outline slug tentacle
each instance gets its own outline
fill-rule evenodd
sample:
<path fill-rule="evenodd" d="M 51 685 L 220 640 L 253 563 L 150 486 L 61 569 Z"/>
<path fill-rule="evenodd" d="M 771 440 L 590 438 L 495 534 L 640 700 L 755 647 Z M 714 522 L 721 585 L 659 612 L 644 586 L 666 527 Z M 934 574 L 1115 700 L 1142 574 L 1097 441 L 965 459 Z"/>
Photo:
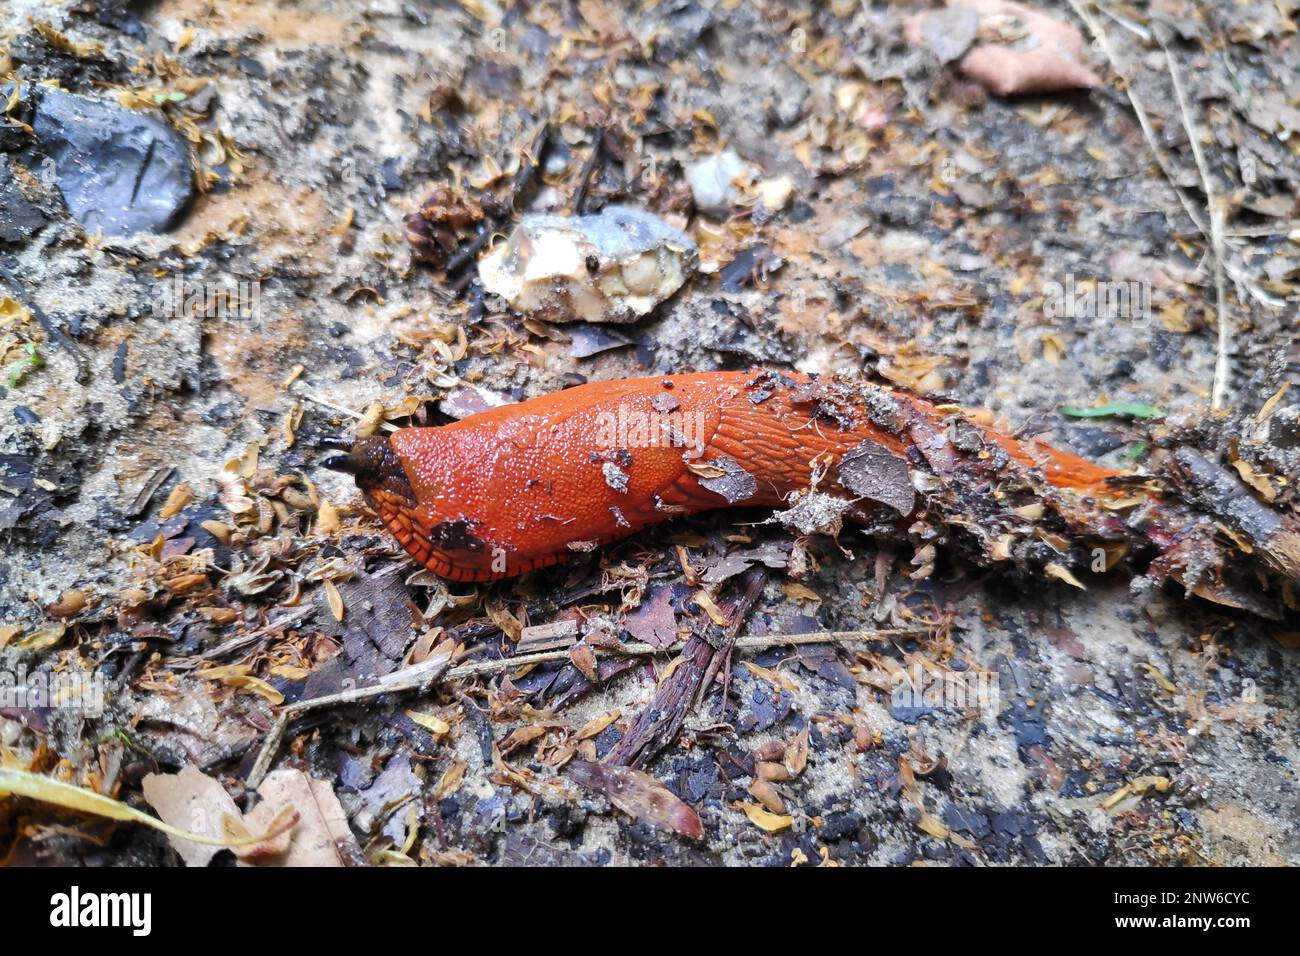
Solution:
<path fill-rule="evenodd" d="M 315 443 L 316 447 L 327 448 L 340 451 L 347 452 L 351 450 L 354 444 L 353 440 L 345 438 L 341 436 L 325 436 L 317 439 Z"/>
<path fill-rule="evenodd" d="M 371 498 L 379 490 L 415 504 L 415 497 L 403 464 L 386 435 L 360 439 L 354 442 L 345 442 L 341 439 L 325 439 L 321 442 L 327 447 L 346 450 L 345 454 L 330 455 L 320 462 L 323 467 L 352 475 L 360 489 Z"/>

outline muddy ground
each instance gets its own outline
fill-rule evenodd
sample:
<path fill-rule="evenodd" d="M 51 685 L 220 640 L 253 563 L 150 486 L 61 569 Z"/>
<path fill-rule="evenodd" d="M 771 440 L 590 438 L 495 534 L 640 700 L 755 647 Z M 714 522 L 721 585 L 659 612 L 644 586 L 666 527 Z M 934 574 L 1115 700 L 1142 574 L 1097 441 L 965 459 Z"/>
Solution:
<path fill-rule="evenodd" d="M 432 422 L 467 389 L 518 400 L 584 380 L 751 367 L 849 372 L 939 395 L 1111 466 L 1133 468 L 1176 423 L 1206 423 L 1221 319 L 1230 322 L 1227 406 L 1256 412 L 1295 370 L 1299 53 L 1285 4 L 1125 3 L 1100 18 L 1191 207 L 1206 203 L 1157 31 L 1166 23 L 1226 219 L 1227 317 L 1218 316 L 1209 246 L 1156 161 L 1105 48 L 1086 51 L 1101 88 L 1012 98 L 993 95 L 903 40 L 902 22 L 920 3 L 492 3 L 162 0 L 140 4 L 14 0 L 0 9 L 10 77 L 113 100 L 125 90 L 194 141 L 200 193 L 172 232 L 100 237 L 80 227 L 49 182 L 22 174 L 18 141 L 7 172 L 38 212 L 0 251 L 14 280 L 6 364 L 40 355 L 0 391 L 0 644 L 7 671 L 99 674 L 108 704 L 99 717 L 60 707 L 0 707 L 5 763 L 57 776 L 154 812 L 140 790 L 145 776 L 195 765 L 249 810 L 244 783 L 279 704 L 364 683 L 418 659 L 449 634 L 474 662 L 510 652 L 519 627 L 572 618 L 619 635 L 635 604 L 658 594 L 685 633 L 706 627 L 681 561 L 708 568 L 737 548 L 790 548 L 791 532 L 747 511 L 684 519 L 520 583 L 450 586 L 418 573 L 366 509 L 348 477 L 320 469 L 317 437 L 348 433 L 374 403 Z M 888 545 L 852 529 L 811 543 L 815 567 L 801 578 L 773 567 L 741 634 L 920 628 L 925 634 L 736 654 L 725 715 L 717 689 L 645 770 L 700 815 L 701 840 L 663 831 L 568 777 L 566 761 L 605 756 L 652 697 L 672 655 L 643 659 L 592 686 L 565 661 L 311 714 L 292 726 L 275 764 L 326 782 L 347 815 L 359 860 L 384 863 L 1300 864 L 1296 771 L 1300 686 L 1295 629 L 1164 590 L 1133 589 L 1131 568 L 1069 584 L 981 571 L 944 558 L 920 580 L 909 544 Z M 439 268 L 413 262 L 406 221 L 436 185 L 500 194 L 544 119 L 558 132 L 530 209 L 568 209 L 597 138 L 605 137 L 588 201 L 639 204 L 685 229 L 700 245 L 704 269 L 649 319 L 604 331 L 626 340 L 589 356 L 590 329 L 521 319 L 493 295 L 459 294 Z M 0 838 L 11 862 L 177 863 L 165 836 L 12 799 L 0 812 Z M 693 214 L 683 166 L 725 147 L 794 184 L 789 204 L 771 215 L 743 209 L 722 223 Z M 996 707 L 903 706 L 894 674 L 918 664 L 940 672 L 993 674 Z M 1146 315 L 1062 315 L 1045 306 L 1051 283 L 1136 282 L 1151 295 Z M 228 288 L 258 282 L 251 312 L 156 309 L 159 291 L 178 277 Z M 1123 402 L 1162 416 L 1076 418 L 1059 411 Z M 1294 422 L 1294 391 L 1272 408 Z M 70 342 L 40 327 L 33 304 Z M 1051 11 L 1083 27 L 1066 4 Z"/>

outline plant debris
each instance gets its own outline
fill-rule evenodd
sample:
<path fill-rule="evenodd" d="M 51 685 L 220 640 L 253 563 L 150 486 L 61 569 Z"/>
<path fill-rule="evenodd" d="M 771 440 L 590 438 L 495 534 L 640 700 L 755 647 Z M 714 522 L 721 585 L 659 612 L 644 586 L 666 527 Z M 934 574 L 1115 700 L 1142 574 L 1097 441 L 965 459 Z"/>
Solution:
<path fill-rule="evenodd" d="M 1300 260 L 1294 19 L 1269 0 L 1210 5 L 745 3 L 457 5 L 300 3 L 47 5 L 21 0 L 0 9 L 0 750 L 0 858 L 13 865 L 1020 865 L 1296 865 L 1297 806 L 1285 775 L 1300 758 L 1296 575 L 1300 408 L 1294 328 Z M 441 580 L 408 560 L 350 485 L 320 463 L 356 437 L 448 422 L 583 383 L 714 369 L 747 373 L 745 401 L 772 402 L 791 370 L 820 376 L 800 393 L 800 425 L 837 428 L 847 381 L 922 393 L 941 411 L 929 428 L 876 399 L 870 407 L 890 447 L 866 445 L 782 507 L 681 515 L 616 544 L 575 538 L 567 564 L 488 586 Z M 1012 460 L 984 429 L 1072 451 L 1120 474 L 1096 493 L 1060 493 L 1043 480 L 1049 459 Z M 754 477 L 740 456 L 694 463 L 725 500 L 744 501 Z M 615 433 L 602 477 L 635 488 L 637 448 Z M 670 422 L 687 409 L 667 388 L 652 410 Z M 104 161 L 103 129 L 127 152 Z"/>
<path fill-rule="evenodd" d="M 1000 96 L 1100 87 L 1102 79 L 1085 63 L 1083 36 L 1076 27 L 1033 8 L 1007 0 L 948 0 L 947 10 L 916 14 L 905 22 L 908 42 L 917 46 L 926 45 L 944 64 L 956 60 L 959 70 Z"/>

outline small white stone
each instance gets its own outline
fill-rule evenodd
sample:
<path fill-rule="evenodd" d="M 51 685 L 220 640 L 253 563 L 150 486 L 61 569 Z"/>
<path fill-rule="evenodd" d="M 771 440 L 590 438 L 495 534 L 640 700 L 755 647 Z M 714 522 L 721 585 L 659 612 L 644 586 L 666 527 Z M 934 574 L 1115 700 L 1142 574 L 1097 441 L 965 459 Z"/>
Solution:
<path fill-rule="evenodd" d="M 742 185 L 748 185 L 757 177 L 757 168 L 743 160 L 733 150 L 727 150 L 687 167 L 686 175 L 697 209 L 707 215 L 718 217 L 726 216 L 739 198 Z"/>
<path fill-rule="evenodd" d="M 764 180 L 758 183 L 757 187 L 760 201 L 764 209 L 770 213 L 776 213 L 783 209 L 789 201 L 794 191 L 795 184 L 791 176 L 785 175 Z"/>
<path fill-rule="evenodd" d="M 540 316 L 553 321 L 632 322 L 645 315 L 678 290 L 698 265 L 698 249 L 692 239 L 648 212 L 631 207 L 611 206 L 597 214 L 582 216 L 530 215 L 523 218 L 507 241 L 486 253 L 479 262 L 479 273 L 486 290 L 504 298 L 516 311 Z"/>

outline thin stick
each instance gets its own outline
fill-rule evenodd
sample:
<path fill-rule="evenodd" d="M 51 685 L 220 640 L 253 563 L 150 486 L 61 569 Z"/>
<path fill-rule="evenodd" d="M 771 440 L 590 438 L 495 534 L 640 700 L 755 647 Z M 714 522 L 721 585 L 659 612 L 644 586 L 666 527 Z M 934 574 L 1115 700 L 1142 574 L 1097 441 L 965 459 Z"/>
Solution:
<path fill-rule="evenodd" d="M 365 417 L 362 413 L 334 403 L 320 397 L 312 393 L 303 392 L 302 397 L 311 402 L 346 416 L 360 420 Z M 389 431 L 397 431 L 398 427 L 388 422 L 380 421 L 377 426 Z"/>
<path fill-rule="evenodd" d="M 1210 232 L 1199 211 L 1182 192 L 1178 185 L 1175 173 L 1164 152 L 1159 145 L 1148 114 L 1135 91 L 1135 85 L 1124 67 L 1118 52 L 1112 45 L 1109 37 L 1098 19 L 1091 14 L 1079 0 L 1068 0 L 1075 12 L 1085 23 L 1101 47 L 1109 62 L 1112 69 L 1124 83 L 1125 91 L 1150 149 L 1161 171 L 1173 190 L 1184 210 L 1205 239 L 1210 239 Z"/>
<path fill-rule="evenodd" d="M 247 789 L 256 789 L 264 778 L 292 719 L 313 710 L 356 703 L 382 696 L 414 690 L 425 692 L 437 681 L 449 682 L 535 664 L 569 660 L 569 650 L 557 650 L 462 665 L 448 669 L 448 660 L 442 657 L 430 659 L 382 678 L 374 685 L 296 702 L 283 708 L 265 741 L 246 783 Z M 869 631 L 825 631 L 800 634 L 774 634 L 739 638 L 734 646 L 737 651 L 755 651 L 777 646 L 796 646 L 812 644 L 869 642 L 900 636 L 917 636 L 929 633 L 926 629 L 901 628 Z M 617 648 L 600 648 L 620 655 L 631 656 L 676 654 L 681 650 L 679 645 L 664 647 L 634 641 Z"/>
<path fill-rule="evenodd" d="M 605 127 L 598 127 L 595 131 L 593 147 L 580 175 L 579 184 L 573 198 L 570 209 L 571 214 L 580 216 L 585 213 L 586 200 L 593 176 L 603 157 L 604 147 L 604 139 L 606 131 Z"/>
<path fill-rule="evenodd" d="M 1211 406 L 1215 411 L 1222 407 L 1227 388 L 1228 360 L 1227 352 L 1230 335 L 1226 313 L 1224 271 L 1223 212 L 1214 192 L 1195 129 L 1191 122 L 1189 110 L 1179 74 L 1170 51 L 1162 35 L 1160 41 L 1165 53 L 1171 78 L 1206 196 L 1209 219 L 1208 223 L 1179 186 L 1172 167 L 1158 143 L 1148 115 L 1136 93 L 1134 83 L 1122 66 L 1122 61 L 1099 20 L 1089 12 L 1081 0 L 1069 0 L 1072 9 L 1086 24 L 1106 55 L 1112 69 L 1124 82 L 1125 91 L 1156 162 L 1173 190 L 1184 210 L 1205 239 L 1209 241 L 1215 265 L 1216 302 L 1218 329 L 1215 370 L 1211 396 Z"/>
<path fill-rule="evenodd" d="M 1163 48 L 1176 97 L 1204 190 L 1209 217 L 1210 243 L 1213 258 L 1216 296 L 1216 316 L 1218 335 L 1216 360 L 1211 397 L 1211 409 L 1217 411 L 1222 408 L 1226 397 L 1229 368 L 1228 350 L 1231 333 L 1231 325 L 1226 306 L 1226 290 L 1224 272 L 1223 214 L 1201 146 L 1199 130 L 1193 122 L 1177 64 L 1161 30 L 1157 30 L 1157 36 Z"/>
<path fill-rule="evenodd" d="M 235 637 L 218 646 L 187 659 L 177 659 L 171 665 L 177 669 L 196 668 L 201 662 L 213 659 L 243 648 L 271 634 L 293 627 L 315 612 L 316 608 L 310 605 L 295 610 L 250 632 Z"/>
<path fill-rule="evenodd" d="M 870 631 L 825 631 L 800 634 L 777 634 L 739 638 L 735 643 L 736 650 L 757 651 L 776 646 L 796 646 L 814 644 L 866 642 L 898 636 L 915 636 L 930 633 L 924 629 L 886 629 Z M 535 664 L 569 660 L 569 649 L 561 649 L 461 665 L 450 669 L 443 678 L 448 681 L 494 673 Z M 674 654 L 680 651 L 679 644 L 665 647 L 639 642 L 630 642 L 616 647 L 599 646 L 598 651 L 621 656 L 634 656 Z"/>
<path fill-rule="evenodd" d="M 279 747 L 290 720 L 306 712 L 332 706 L 356 703 L 392 693 L 400 693 L 411 690 L 427 690 L 444 674 L 450 661 L 449 657 L 439 656 L 380 678 L 374 685 L 353 689 L 296 702 L 283 708 L 262 747 L 246 782 L 247 789 L 256 789 L 262 781 Z"/>
<path fill-rule="evenodd" d="M 540 124 L 529 146 L 521 154 L 518 168 L 509 185 L 507 212 L 512 213 L 518 211 L 521 199 L 529 192 L 545 158 L 555 131 L 549 120 L 545 119 Z M 474 238 L 466 245 L 460 248 L 448 261 L 443 274 L 448 277 L 469 265 L 483 248 L 511 217 L 508 213 L 499 219 L 490 217 L 479 228 Z M 449 286 L 451 290 L 458 297 L 477 277 L 477 268 L 467 275 L 463 275 Z"/>
<path fill-rule="evenodd" d="M 1236 226 L 1230 229 L 1225 228 L 1224 237 L 1245 238 L 1253 238 L 1270 237 L 1276 235 L 1283 235 L 1300 230 L 1300 221 L 1282 221 L 1268 224 L 1244 226 Z"/>
<path fill-rule="evenodd" d="M 53 322 L 32 298 L 27 289 L 7 268 L 0 264 L 0 278 L 10 287 L 14 294 L 14 298 L 31 312 L 47 335 L 56 342 L 72 356 L 77 369 L 75 380 L 80 383 L 88 382 L 90 373 L 88 363 L 84 354 L 67 333 Z"/>

